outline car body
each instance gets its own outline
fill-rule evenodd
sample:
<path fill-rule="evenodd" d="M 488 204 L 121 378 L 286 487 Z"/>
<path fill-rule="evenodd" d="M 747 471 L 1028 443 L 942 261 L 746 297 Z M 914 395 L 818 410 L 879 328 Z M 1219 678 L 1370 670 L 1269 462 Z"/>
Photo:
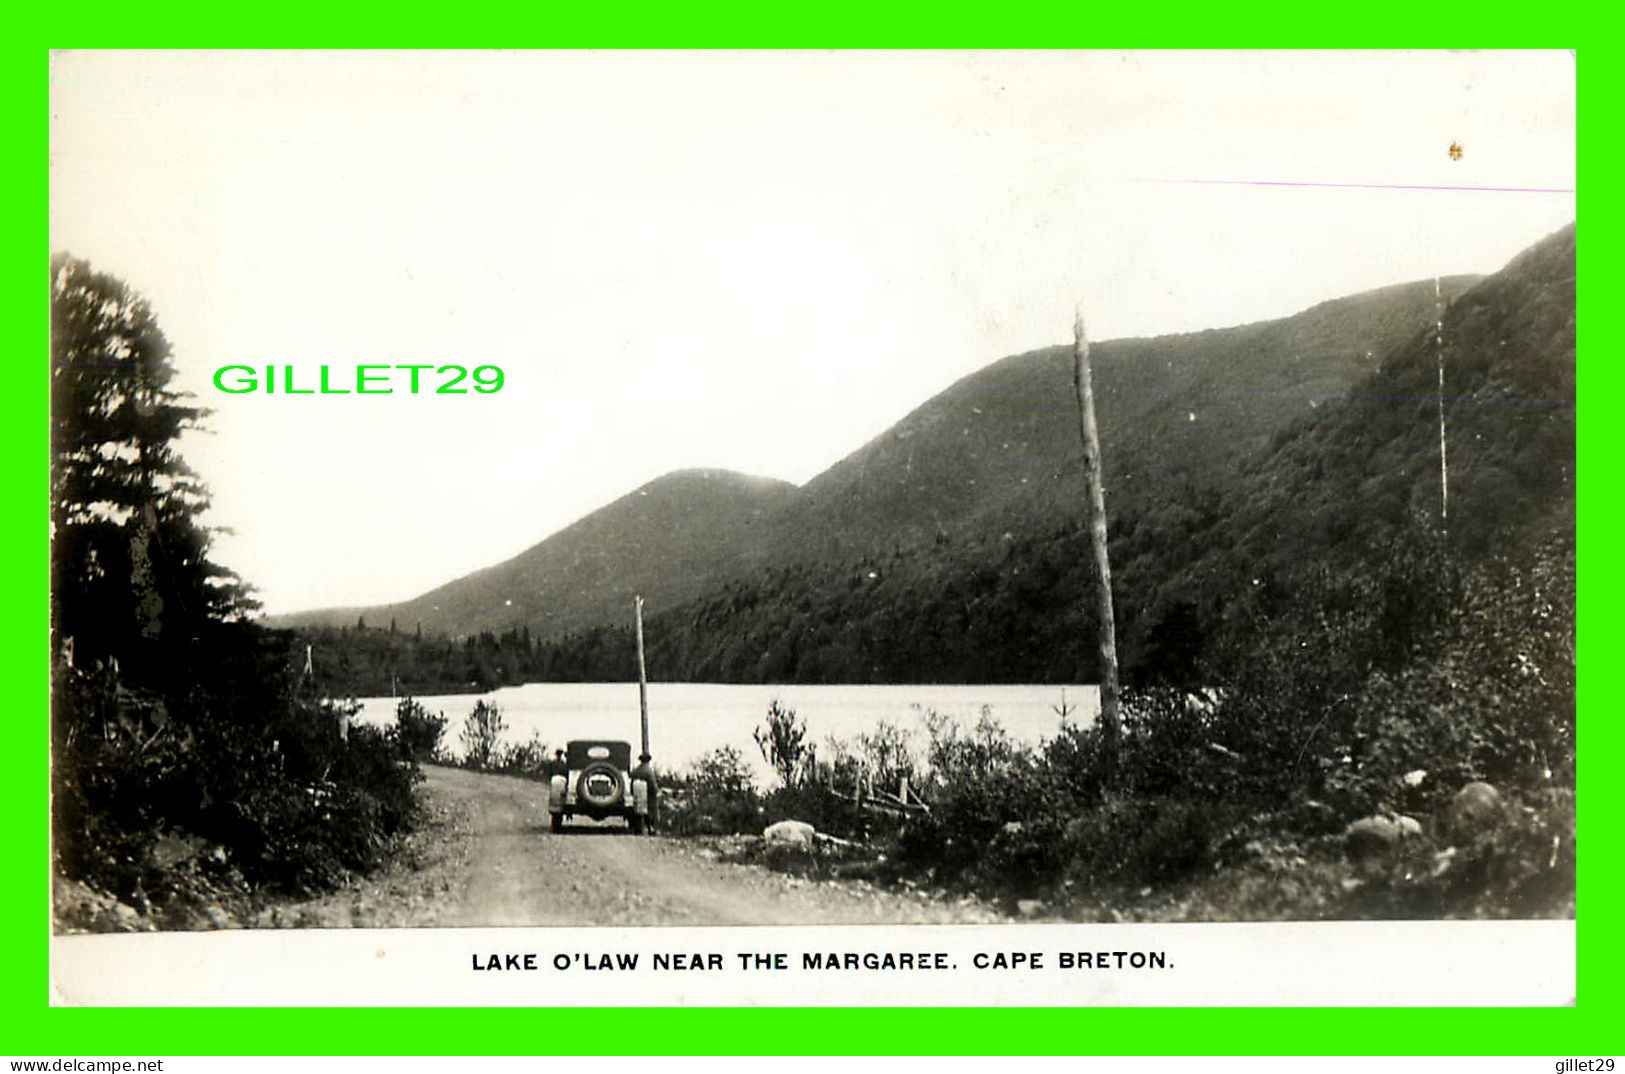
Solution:
<path fill-rule="evenodd" d="M 551 828 L 555 832 L 561 831 L 566 820 L 576 816 L 586 816 L 598 820 L 616 816 L 625 818 L 629 829 L 639 835 L 649 826 L 652 812 L 652 780 L 645 764 L 633 769 L 630 744 L 624 741 L 604 740 L 571 740 L 564 751 L 564 773 L 551 775 L 549 783 L 549 808 Z"/>

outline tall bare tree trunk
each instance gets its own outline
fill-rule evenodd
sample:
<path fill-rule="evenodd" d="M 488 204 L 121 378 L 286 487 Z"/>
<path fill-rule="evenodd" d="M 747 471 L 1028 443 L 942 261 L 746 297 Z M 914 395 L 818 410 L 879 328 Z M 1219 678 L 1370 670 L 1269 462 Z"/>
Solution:
<path fill-rule="evenodd" d="M 641 733 L 641 747 L 640 762 L 647 766 L 651 760 L 645 655 L 642 612 L 643 600 L 640 596 L 635 596 L 634 602 L 636 645 L 638 667 Z"/>
<path fill-rule="evenodd" d="M 1091 542 L 1097 568 L 1098 590 L 1099 647 L 1101 664 L 1100 687 L 1100 722 L 1105 744 L 1108 779 L 1115 777 L 1120 729 L 1118 669 L 1103 487 L 1103 472 L 1094 404 L 1088 342 L 1080 309 L 1075 317 L 1074 380 L 1084 452 Z"/>
<path fill-rule="evenodd" d="M 1437 369 L 1438 388 L 1437 401 L 1440 448 L 1441 482 L 1441 527 L 1448 527 L 1448 469 L 1446 445 L 1445 400 L 1445 363 L 1443 329 L 1443 304 L 1440 287 L 1440 279 L 1435 277 Z"/>

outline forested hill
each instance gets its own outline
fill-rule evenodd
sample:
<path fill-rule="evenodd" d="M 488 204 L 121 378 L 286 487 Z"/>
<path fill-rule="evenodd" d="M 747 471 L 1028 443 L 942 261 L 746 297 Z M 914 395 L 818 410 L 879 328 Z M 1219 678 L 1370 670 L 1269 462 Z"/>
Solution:
<path fill-rule="evenodd" d="M 1441 520 L 1437 338 L 1431 326 L 1414 327 L 1350 389 L 1271 432 L 1234 473 L 1172 485 L 1167 498 L 1110 494 L 1115 595 L 1125 664 L 1132 681 L 1185 677 L 1226 648 L 1246 648 L 1244 635 L 1299 616 L 1355 615 L 1387 608 L 1391 639 L 1410 637 L 1423 593 L 1407 594 L 1422 559 L 1445 557 L 1458 574 L 1495 559 L 1515 578 L 1572 576 L 1574 507 L 1574 230 L 1571 225 L 1453 300 L 1444 315 L 1445 416 L 1449 464 L 1449 520 Z M 1090 681 L 1095 677 L 1090 556 L 1077 521 L 1065 518 L 1012 531 L 959 528 L 918 549 L 856 554 L 836 569 L 802 560 L 761 572 L 655 617 L 650 626 L 652 674 L 673 680 L 857 682 Z M 536 669 L 552 678 L 623 678 L 631 641 L 623 628 L 589 630 L 542 648 Z M 1139 434 L 1121 408 L 1103 434 L 1108 479 L 1155 468 L 1155 456 L 1125 459 Z M 932 435 L 935 407 L 916 412 L 892 439 L 865 450 L 879 459 Z M 966 383 L 1024 384 L 1006 373 L 1025 362 L 1059 362 L 1056 354 L 1010 359 Z M 979 455 L 930 463 L 938 475 L 963 473 Z M 895 477 L 896 467 L 871 465 L 868 471 Z"/>
<path fill-rule="evenodd" d="M 1383 355 L 1432 321 L 1436 304 L 1432 280 L 1390 287 L 1323 303 L 1289 318 L 1197 333 L 1099 343 L 1091 350 L 1100 427 L 1113 503 L 1132 509 L 1182 497 L 1188 489 L 1231 479 L 1241 460 L 1265 446 L 1273 432 L 1339 395 L 1375 368 Z M 795 529 L 777 540 L 775 562 L 790 563 L 816 552 L 837 562 L 906 548 L 923 538 L 997 536 L 1075 517 L 1080 509 L 1081 448 L 1072 382 L 1072 346 L 1065 345 L 1006 358 L 964 379 L 915 410 L 887 432 L 809 482 L 792 518 L 774 520 Z M 1477 282 L 1477 277 L 1452 277 L 1440 282 L 1446 303 Z"/>
<path fill-rule="evenodd" d="M 1526 251 L 1448 307 L 1443 322 L 1444 418 L 1448 482 L 1441 467 L 1439 420 L 1441 347 L 1433 331 L 1414 338 L 1386 358 L 1378 372 L 1323 412 L 1276 435 L 1274 447 L 1248 464 L 1219 539 L 1210 544 L 1202 564 L 1239 561 L 1283 579 L 1299 578 L 1308 565 L 1345 567 L 1390 544 L 1408 521 L 1419 517 L 1439 524 L 1453 547 L 1468 558 L 1523 555 L 1554 536 L 1572 538 L 1575 506 L 1575 228 L 1571 225 Z"/>
<path fill-rule="evenodd" d="M 652 614 L 747 584 L 767 570 L 840 574 L 866 558 L 899 557 L 946 544 L 986 550 L 966 553 L 976 562 L 1076 518 L 1081 505 L 1078 434 L 1071 382 L 1071 348 L 1067 345 L 1006 358 L 954 384 L 802 488 L 722 471 L 686 471 L 665 476 L 592 514 L 505 563 L 463 577 L 400 605 L 320 610 L 275 618 L 275 625 L 338 627 L 358 622 L 463 638 L 523 629 L 544 640 L 626 620 L 630 595 L 642 593 Z M 1391 350 L 1432 322 L 1436 302 L 1431 279 L 1329 301 L 1286 319 L 1190 334 L 1104 342 L 1092 351 L 1112 503 L 1127 512 L 1181 511 L 1205 489 L 1232 481 L 1242 459 L 1265 445 L 1275 431 L 1341 394 Z M 1462 294 L 1477 278 L 1444 279 L 1445 300 Z"/>
<path fill-rule="evenodd" d="M 537 637 L 564 631 L 584 623 L 625 622 L 636 592 L 656 607 L 692 598 L 719 567 L 759 562 L 764 554 L 764 520 L 797 495 L 795 485 L 722 470 L 695 469 L 668 473 L 594 512 L 514 558 L 456 580 L 404 603 L 364 608 L 331 609 L 278 617 L 273 625 L 298 627 L 354 625 L 358 620 L 383 628 L 395 623 L 402 632 L 467 636 L 522 627 Z"/>

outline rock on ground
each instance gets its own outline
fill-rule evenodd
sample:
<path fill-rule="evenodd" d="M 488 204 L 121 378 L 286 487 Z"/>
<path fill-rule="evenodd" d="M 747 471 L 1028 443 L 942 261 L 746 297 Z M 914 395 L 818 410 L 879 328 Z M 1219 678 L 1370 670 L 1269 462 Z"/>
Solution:
<path fill-rule="evenodd" d="M 1494 831 L 1503 819 L 1503 800 L 1493 785 L 1483 782 L 1473 782 L 1461 788 L 1444 811 L 1442 830 L 1454 843 L 1470 842 Z"/>
<path fill-rule="evenodd" d="M 804 846 L 810 846 L 816 838 L 816 829 L 809 823 L 796 820 L 784 820 L 776 823 L 763 830 L 763 839 L 769 843 L 786 843 Z"/>
<path fill-rule="evenodd" d="M 1411 817 L 1398 814 L 1377 814 L 1357 820 L 1349 825 L 1344 836 L 1345 853 L 1356 866 L 1380 866 L 1388 864 L 1396 855 L 1404 841 L 1420 838 L 1423 833 L 1419 822 Z"/>

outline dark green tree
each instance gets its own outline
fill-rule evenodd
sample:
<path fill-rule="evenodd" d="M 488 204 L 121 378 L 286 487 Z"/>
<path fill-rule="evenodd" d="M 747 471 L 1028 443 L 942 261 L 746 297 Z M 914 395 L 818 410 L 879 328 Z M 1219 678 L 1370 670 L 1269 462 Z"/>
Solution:
<path fill-rule="evenodd" d="M 1201 685 L 1200 663 L 1205 637 L 1197 607 L 1191 601 L 1179 600 L 1165 608 L 1147 633 L 1143 656 L 1137 664 L 1134 677 L 1142 684 L 1194 688 Z"/>
<path fill-rule="evenodd" d="M 148 302 L 116 277 L 94 271 L 87 262 L 60 253 L 51 261 L 51 532 L 53 645 L 85 662 L 112 657 L 158 669 L 193 642 L 209 623 L 231 618 L 254 606 L 238 576 L 210 560 L 211 531 L 199 519 L 209 502 L 208 492 L 178 454 L 176 443 L 183 432 L 197 427 L 205 413 L 172 388 L 171 348 Z"/>

